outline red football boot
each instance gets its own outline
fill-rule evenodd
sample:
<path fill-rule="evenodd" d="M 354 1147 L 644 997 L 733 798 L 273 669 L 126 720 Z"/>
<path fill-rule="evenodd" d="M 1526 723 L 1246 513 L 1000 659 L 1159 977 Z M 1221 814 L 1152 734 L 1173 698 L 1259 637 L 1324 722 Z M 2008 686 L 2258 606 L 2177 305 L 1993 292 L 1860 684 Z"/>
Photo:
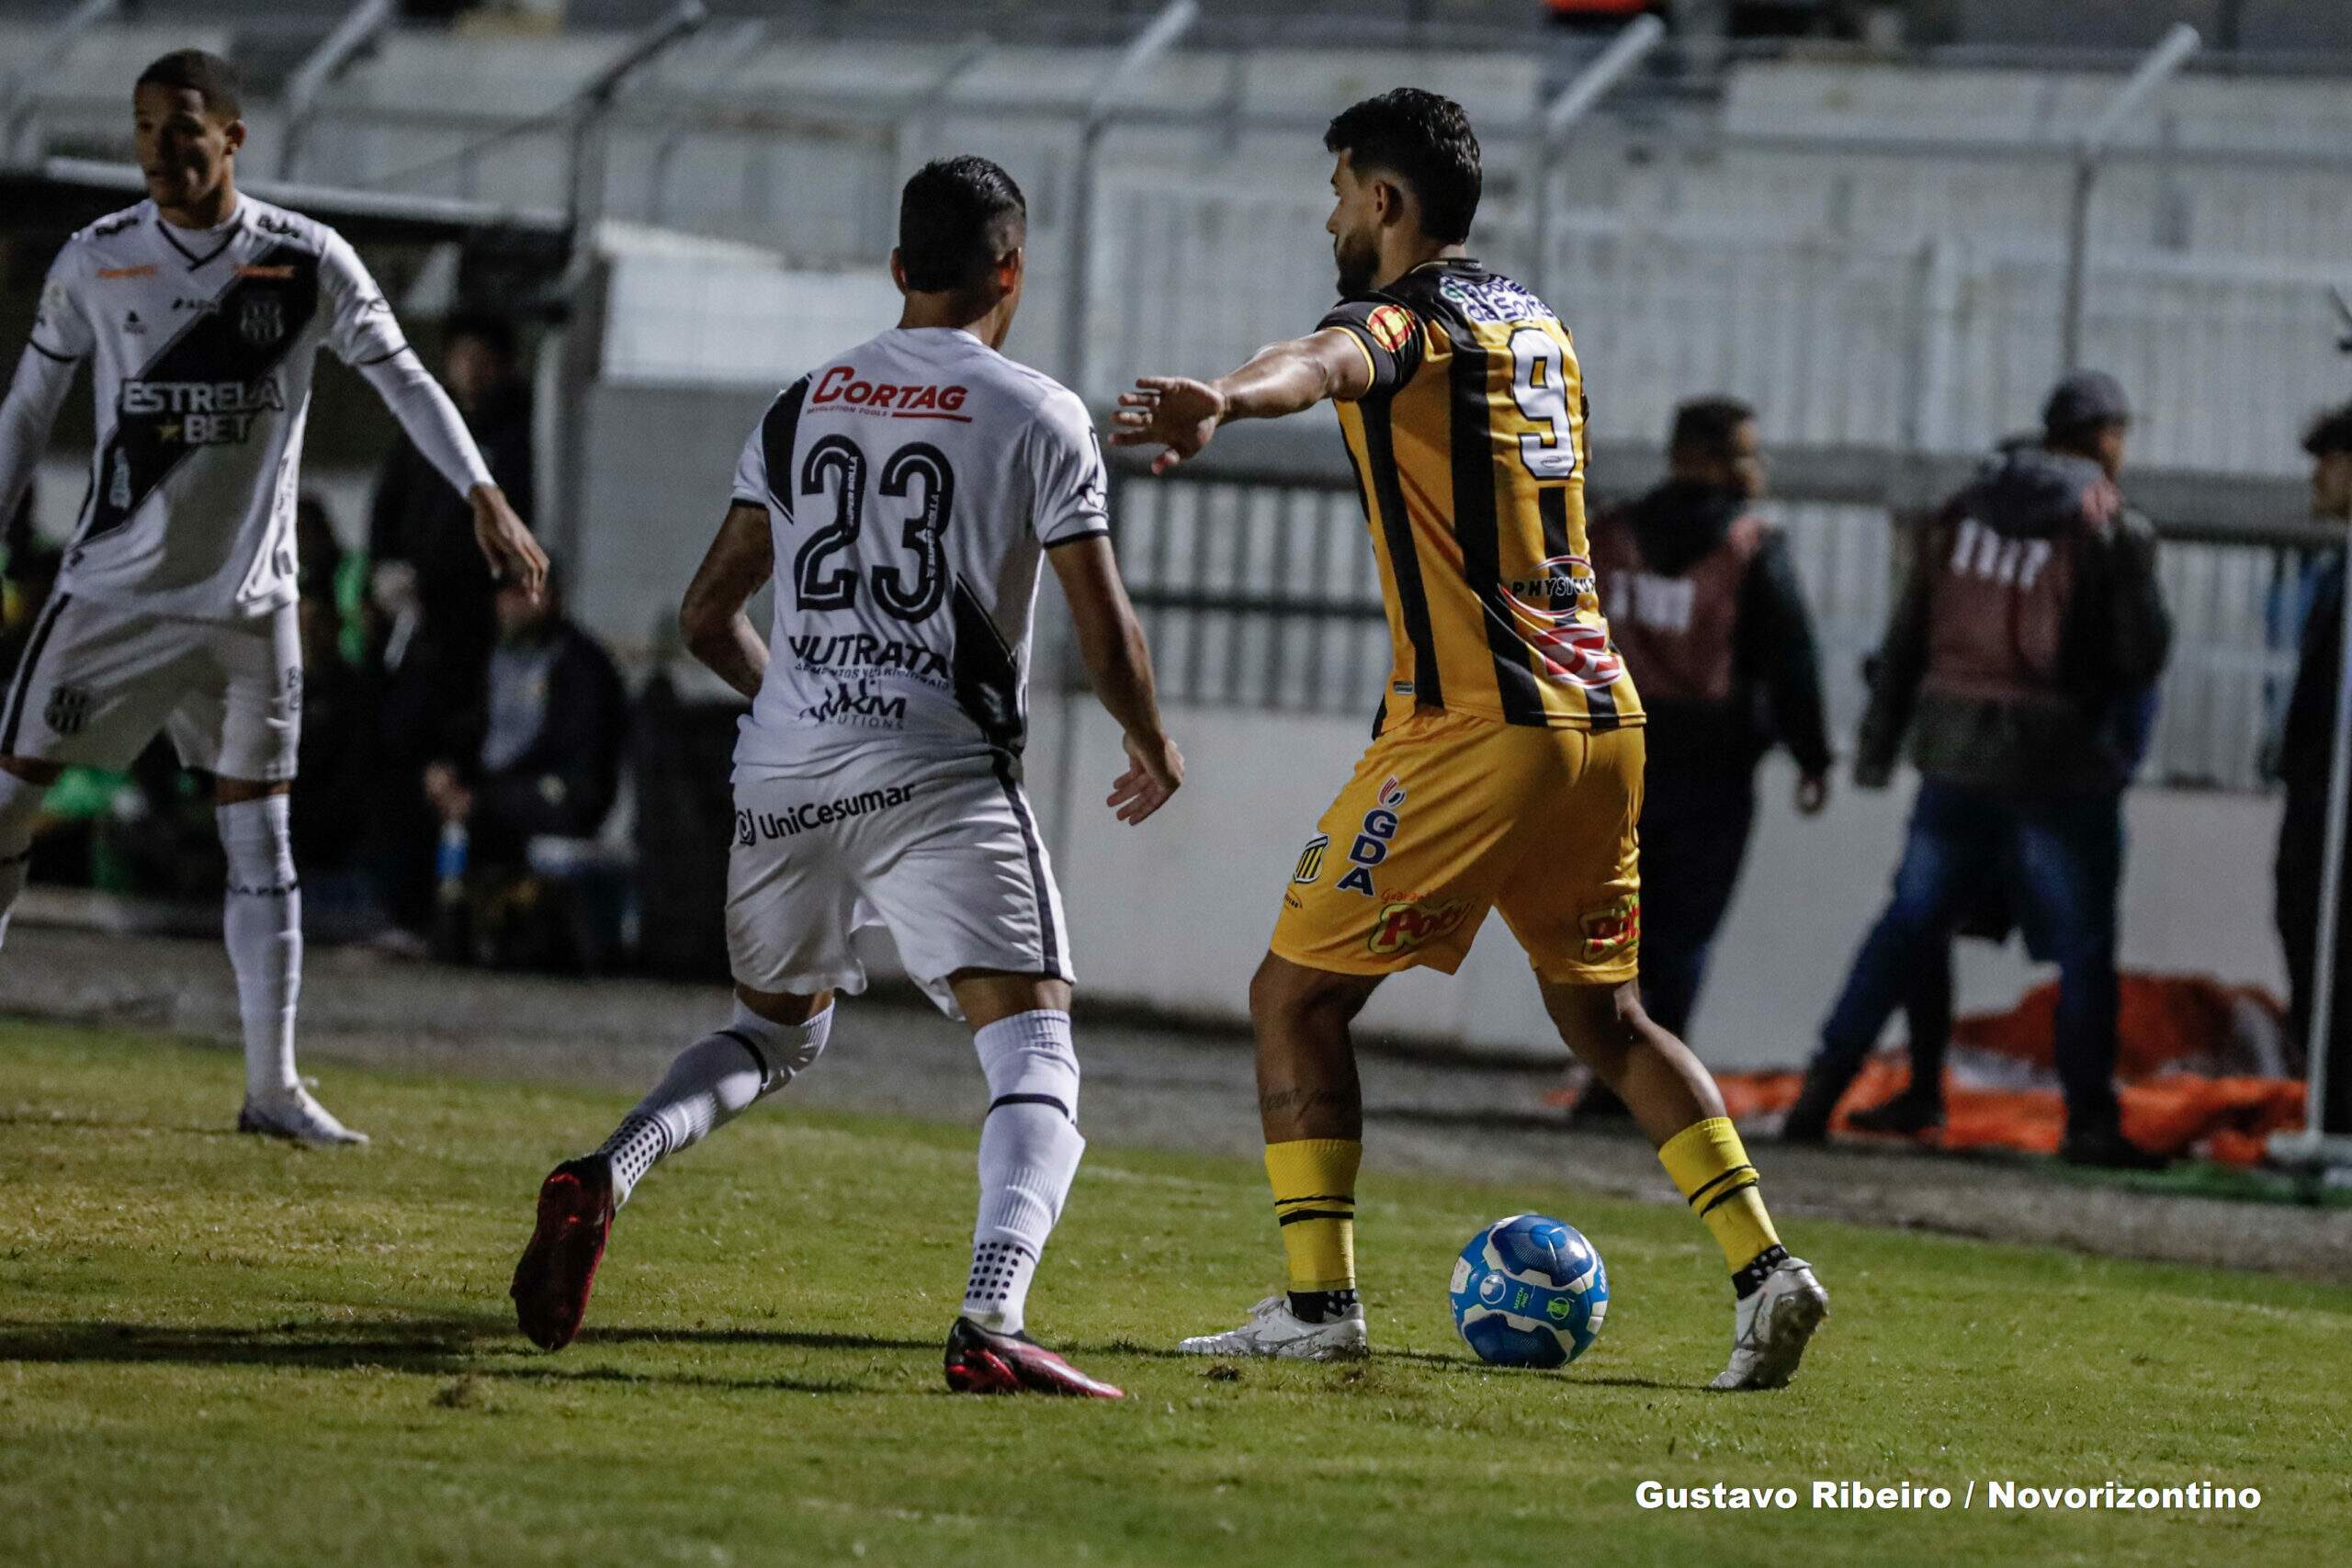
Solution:
<path fill-rule="evenodd" d="M 1125 1398 L 1122 1389 L 1086 1375 L 1023 1334 L 1003 1334 L 983 1328 L 961 1316 L 951 1330 L 945 1355 L 945 1377 L 951 1391 L 988 1394 L 1029 1393 L 1108 1399 Z"/>
<path fill-rule="evenodd" d="M 609 1168 L 604 1159 L 593 1156 L 563 1162 L 549 1174 L 539 1191 L 536 1229 L 515 1269 L 510 1288 L 521 1333 L 541 1348 L 553 1351 L 569 1344 L 579 1332 L 616 1208 Z"/>

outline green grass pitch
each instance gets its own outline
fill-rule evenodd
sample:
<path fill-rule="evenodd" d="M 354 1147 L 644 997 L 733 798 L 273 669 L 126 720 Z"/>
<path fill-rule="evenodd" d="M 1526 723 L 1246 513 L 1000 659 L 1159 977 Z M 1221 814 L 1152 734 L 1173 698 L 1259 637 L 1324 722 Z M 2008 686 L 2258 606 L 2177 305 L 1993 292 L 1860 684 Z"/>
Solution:
<path fill-rule="evenodd" d="M 1279 1269 L 1261 1174 L 1246 1163 L 1095 1148 L 1045 1264 L 1031 1312 L 1036 1332 L 1131 1393 L 1124 1404 L 949 1396 L 938 1363 L 966 1265 L 974 1130 L 760 1110 L 651 1178 L 620 1221 L 582 1339 L 549 1357 L 517 1337 L 503 1291 L 545 1168 L 602 1135 L 620 1096 L 336 1070 L 330 1102 L 379 1139 L 356 1155 L 315 1155 L 227 1134 L 238 1069 L 232 1055 L 118 1033 L 0 1024 L 0 1563 L 1378 1563 L 2140 1562 L 2326 1562 L 2341 1552 L 2352 1484 L 2352 1291 L 1819 1223 L 1786 1227 L 1831 1287 L 1835 1314 L 1794 1388 L 1760 1397 L 1703 1393 L 1726 1349 L 1729 1299 L 1718 1255 L 1686 1214 L 1577 1193 L 1371 1174 L 1359 1234 L 1377 1359 L 1353 1369 L 1207 1364 L 1164 1352 L 1181 1334 L 1229 1325 Z M 1530 1206 L 1568 1217 L 1603 1249 L 1614 1298 L 1597 1349 L 1555 1375 L 1486 1370 L 1453 1337 L 1443 1292 L 1452 1256 L 1477 1224 Z M 1939 1512 L 1665 1513 L 1635 1506 L 1641 1483 L 1979 1484 L 1976 1507 Z M 2256 1485 L 2261 1507 L 2230 1514 L 1990 1511 L 1983 1483 Z"/>

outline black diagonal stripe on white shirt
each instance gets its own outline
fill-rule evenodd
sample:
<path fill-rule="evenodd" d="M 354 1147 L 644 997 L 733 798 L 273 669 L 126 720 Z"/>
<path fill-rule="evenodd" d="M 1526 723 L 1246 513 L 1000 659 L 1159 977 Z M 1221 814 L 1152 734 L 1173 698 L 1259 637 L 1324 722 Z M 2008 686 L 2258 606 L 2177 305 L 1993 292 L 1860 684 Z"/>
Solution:
<path fill-rule="evenodd" d="M 275 371 L 303 335 L 319 305 L 321 255 L 279 243 L 256 256 L 205 310 L 201 311 L 130 380 L 254 385 Z M 101 455 L 86 519 L 73 543 L 85 546 L 123 526 L 197 446 L 163 440 L 162 424 L 173 415 L 131 415 L 122 412 L 119 388 L 115 429 Z M 280 333 L 266 344 L 250 342 L 241 329 L 242 309 L 249 299 L 275 294 L 281 301 Z M 116 466 L 126 459 L 130 465 L 127 502 L 114 504 Z M 289 277 L 260 276 L 284 268 L 293 270 Z"/>

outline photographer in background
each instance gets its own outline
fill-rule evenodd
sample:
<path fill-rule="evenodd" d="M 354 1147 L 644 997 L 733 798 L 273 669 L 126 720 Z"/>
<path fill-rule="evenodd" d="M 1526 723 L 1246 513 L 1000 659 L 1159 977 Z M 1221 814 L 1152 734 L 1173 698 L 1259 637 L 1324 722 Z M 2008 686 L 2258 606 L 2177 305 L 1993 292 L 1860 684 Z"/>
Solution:
<path fill-rule="evenodd" d="M 1859 741 L 1855 778 L 1865 788 L 1885 787 L 1905 732 L 1922 778 L 1891 900 L 1858 953 L 1782 1134 L 1787 1142 L 1823 1142 L 1835 1109 L 1917 974 L 1945 958 L 1957 927 L 1992 891 L 2004 891 L 2021 919 L 2048 942 L 2060 970 L 2056 1055 L 2068 1113 L 2061 1157 L 2087 1166 L 2148 1169 L 2165 1162 L 2124 1137 L 2112 1076 L 2117 1049 L 2117 912 L 2122 867 L 2121 795 L 2132 768 L 2129 717 L 2163 669 L 2171 632 L 2155 572 L 2154 531 L 2116 488 L 2130 430 L 2130 407 L 2113 377 L 2085 370 L 2062 379 L 2045 404 L 2041 442 L 2006 452 L 1941 509 L 1918 539 L 1908 581 L 1890 624 Z"/>

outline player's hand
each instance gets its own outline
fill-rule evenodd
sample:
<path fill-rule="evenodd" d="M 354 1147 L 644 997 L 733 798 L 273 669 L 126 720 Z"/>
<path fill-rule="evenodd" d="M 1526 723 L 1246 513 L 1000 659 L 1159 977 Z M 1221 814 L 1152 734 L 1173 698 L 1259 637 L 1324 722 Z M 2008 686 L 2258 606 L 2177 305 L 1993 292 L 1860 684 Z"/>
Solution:
<path fill-rule="evenodd" d="M 1205 448 L 1227 411 L 1227 398 L 1210 383 L 1183 378 L 1139 377 L 1136 389 L 1122 394 L 1113 418 L 1112 443 L 1115 446 L 1159 445 L 1166 448 L 1153 460 L 1151 471 L 1158 476 Z"/>
<path fill-rule="evenodd" d="M 1818 815 L 1825 808 L 1829 794 L 1830 783 L 1826 773 L 1803 774 L 1797 781 L 1794 796 L 1795 808 L 1800 815 L 1807 818 Z"/>
<path fill-rule="evenodd" d="M 1158 810 L 1182 785 L 1184 761 L 1173 740 L 1164 735 L 1141 735 L 1130 730 L 1122 739 L 1131 764 L 1115 781 L 1106 803 L 1123 822 L 1138 824 Z"/>
<path fill-rule="evenodd" d="M 464 823 L 470 818 L 471 793 L 463 784 L 454 768 L 446 762 L 437 761 L 427 765 L 423 776 L 423 786 L 424 796 L 447 823 Z"/>
<path fill-rule="evenodd" d="M 496 486 L 477 486 L 469 491 L 476 540 L 496 581 L 519 584 L 535 603 L 542 597 L 548 569 L 548 557 Z"/>

